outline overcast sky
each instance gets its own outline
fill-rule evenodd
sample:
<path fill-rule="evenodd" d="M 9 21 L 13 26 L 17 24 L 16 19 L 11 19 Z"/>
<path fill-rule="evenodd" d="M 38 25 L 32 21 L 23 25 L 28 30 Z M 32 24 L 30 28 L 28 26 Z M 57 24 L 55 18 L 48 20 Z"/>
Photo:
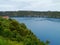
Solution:
<path fill-rule="evenodd" d="M 26 10 L 39 11 L 60 11 L 60 0 L 0 0 L 0 11 L 13 11 L 22 10 Z"/>

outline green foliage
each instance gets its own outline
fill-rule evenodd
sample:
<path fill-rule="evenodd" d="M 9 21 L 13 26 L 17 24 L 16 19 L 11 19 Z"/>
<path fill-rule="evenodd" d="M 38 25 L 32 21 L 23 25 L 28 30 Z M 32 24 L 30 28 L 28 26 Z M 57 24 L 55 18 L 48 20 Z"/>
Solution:
<path fill-rule="evenodd" d="M 24 45 L 24 43 L 22 42 L 12 41 L 8 39 L 6 39 L 0 36 L 0 45 Z"/>
<path fill-rule="evenodd" d="M 16 45 L 14 43 L 10 43 L 12 41 L 12 42 L 16 41 L 17 42 L 17 45 L 19 45 L 21 43 L 21 45 L 45 45 L 49 43 L 47 40 L 46 44 L 38 39 L 36 36 L 31 32 L 31 30 L 28 29 L 24 23 L 18 23 L 16 20 L 9 19 L 7 20 L 8 19 L 0 18 L 0 36 L 5 37 L 5 38 L 2 39 L 0 38 L 0 45 Z M 10 42 L 8 40 L 10 40 Z M 6 42 L 4 42 L 5 40 Z M 7 40 L 7 39 L 9 39 Z M 3 39 L 4 39 L 4 40 Z M 21 42 L 22 42 L 22 43 Z M 2 44 L 3 43 L 3 44 Z M 10 44 L 9 44 L 10 43 Z"/>
<path fill-rule="evenodd" d="M 46 40 L 46 45 L 48 45 L 50 42 L 51 41 Z"/>
<path fill-rule="evenodd" d="M 27 28 L 25 24 L 23 23 L 21 23 L 21 27 L 22 27 L 26 29 Z"/>

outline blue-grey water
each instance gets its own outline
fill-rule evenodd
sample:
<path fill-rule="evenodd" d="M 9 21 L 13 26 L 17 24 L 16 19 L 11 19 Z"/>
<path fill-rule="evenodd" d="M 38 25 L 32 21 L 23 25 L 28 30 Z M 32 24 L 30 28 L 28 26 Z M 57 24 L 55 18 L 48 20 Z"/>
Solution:
<path fill-rule="evenodd" d="M 19 18 L 17 17 L 13 18 L 15 19 L 19 22 L 25 23 L 30 30 L 31 28 L 31 31 L 35 34 L 36 34 L 37 37 L 42 41 L 50 40 L 48 41 L 50 41 L 50 45 L 60 45 L 60 19 L 50 18 L 33 18 L 29 17 L 31 18 L 25 17 L 26 18 L 20 17 Z"/>

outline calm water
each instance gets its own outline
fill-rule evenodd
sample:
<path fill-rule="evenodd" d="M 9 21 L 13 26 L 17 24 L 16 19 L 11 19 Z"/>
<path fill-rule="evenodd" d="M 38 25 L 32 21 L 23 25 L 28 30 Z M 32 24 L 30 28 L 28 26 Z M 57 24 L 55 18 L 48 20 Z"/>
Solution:
<path fill-rule="evenodd" d="M 26 24 L 28 28 L 32 30 L 33 33 L 34 31 L 34 35 L 35 33 L 37 37 L 42 41 L 50 40 L 48 41 L 50 41 L 50 45 L 60 45 L 60 19 L 48 18 L 26 18 L 28 17 L 24 18 L 23 17 L 21 18 L 15 17 L 17 18 L 13 18 L 16 19 L 18 21 Z"/>

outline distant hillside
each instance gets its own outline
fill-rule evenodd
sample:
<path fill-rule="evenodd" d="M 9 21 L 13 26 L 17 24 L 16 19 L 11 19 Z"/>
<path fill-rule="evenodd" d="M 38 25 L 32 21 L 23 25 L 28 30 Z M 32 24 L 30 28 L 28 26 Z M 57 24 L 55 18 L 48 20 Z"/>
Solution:
<path fill-rule="evenodd" d="M 49 41 L 46 41 L 45 43 L 37 38 L 35 34 L 34 36 L 34 33 L 30 30 L 28 29 L 24 23 L 20 23 L 15 20 L 9 19 L 4 18 L 0 17 L 0 45 L 48 45 Z"/>
<path fill-rule="evenodd" d="M 5 15 L 12 17 L 47 17 L 56 18 L 60 18 L 60 12 L 58 11 L 0 11 L 0 15 L 3 16 L 7 16 Z"/>

